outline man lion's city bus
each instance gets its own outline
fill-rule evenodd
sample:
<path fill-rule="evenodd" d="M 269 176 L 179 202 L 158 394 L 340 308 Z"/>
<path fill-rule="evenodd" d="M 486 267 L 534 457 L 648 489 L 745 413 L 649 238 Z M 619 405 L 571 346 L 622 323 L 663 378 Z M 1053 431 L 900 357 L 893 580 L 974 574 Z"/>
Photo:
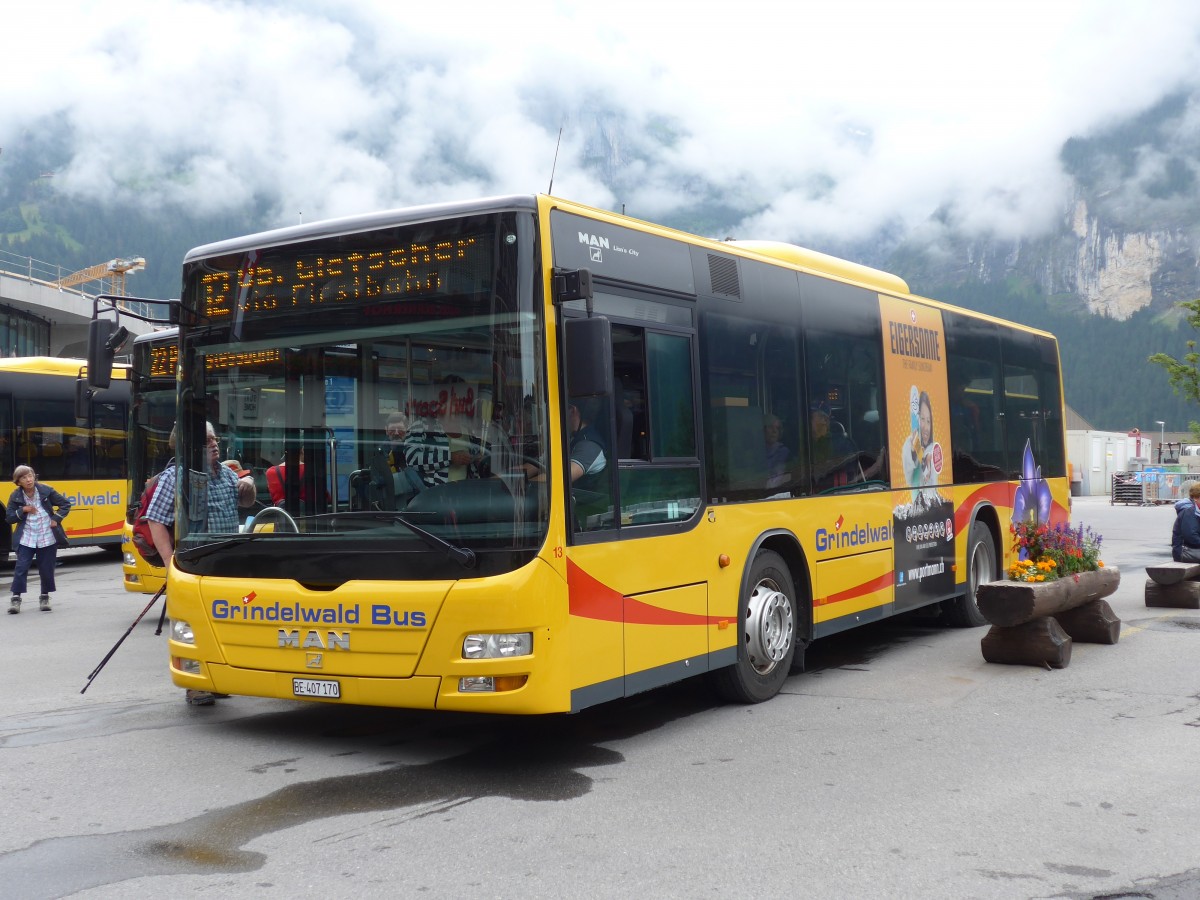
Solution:
<path fill-rule="evenodd" d="M 540 194 L 420 207 L 298 226 L 202 246 L 186 255 L 179 309 L 177 550 L 168 577 L 170 675 L 177 686 L 234 694 L 401 707 L 513 713 L 571 712 L 706 672 L 731 700 L 758 703 L 776 694 L 815 638 L 936 603 L 956 625 L 982 625 L 974 588 L 1001 575 L 1013 518 L 1057 522 L 1069 517 L 1058 348 L 1052 335 L 911 295 L 901 278 L 784 244 L 708 240 Z M 253 468 L 283 463 L 283 496 L 238 530 L 210 527 L 205 421 Z"/>
<path fill-rule="evenodd" d="M 84 375 L 84 360 L 46 357 L 0 358 L 0 469 L 9 483 L 16 465 L 30 465 L 41 480 L 71 499 L 72 509 L 62 523 L 71 547 L 101 546 L 113 552 L 119 551 L 127 485 L 126 462 L 126 424 L 130 390 L 124 365 L 117 367 L 109 387 L 84 398 L 86 416 L 76 418 L 77 381 Z M 6 557 L 11 551 L 11 526 L 5 523 L 0 538 L 0 552 Z M 6 502 L 12 487 L 2 495 Z"/>
<path fill-rule="evenodd" d="M 128 454 L 130 489 L 122 536 L 122 565 L 124 585 L 127 591 L 152 594 L 162 587 L 166 578 L 166 567 L 147 562 L 133 542 L 134 518 L 148 479 L 161 473 L 173 456 L 168 442 L 176 417 L 176 382 L 177 330 L 172 328 L 153 331 L 136 336 L 131 345 L 131 361 L 128 372 L 131 390 Z"/>

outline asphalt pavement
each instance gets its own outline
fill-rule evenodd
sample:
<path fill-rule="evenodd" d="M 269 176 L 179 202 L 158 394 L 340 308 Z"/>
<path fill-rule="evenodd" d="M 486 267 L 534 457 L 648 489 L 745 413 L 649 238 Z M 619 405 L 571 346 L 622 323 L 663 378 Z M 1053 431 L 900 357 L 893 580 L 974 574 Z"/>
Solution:
<path fill-rule="evenodd" d="M 1123 575 L 1110 602 L 1123 624 L 1116 646 L 1076 644 L 1065 669 L 988 664 L 979 651 L 985 629 L 953 629 L 929 616 L 909 615 L 820 641 L 809 650 L 809 671 L 789 678 L 780 696 L 757 706 L 721 705 L 699 679 L 569 716 L 523 720 L 234 697 L 207 708 L 188 708 L 166 674 L 164 636 L 154 635 L 161 606 L 144 611 L 149 597 L 124 592 L 116 559 L 93 549 L 66 552 L 52 613 L 0 614 L 0 886 L 12 897 L 152 898 L 204 892 L 221 897 L 509 897 L 1064 898 L 1200 896 L 1194 783 L 1200 752 L 1200 611 L 1146 608 L 1143 567 L 1169 559 L 1170 507 L 1111 506 L 1106 497 L 1076 499 L 1073 518 L 1104 535 L 1102 556 Z M 81 694 L 99 661 L 128 632 L 118 651 Z"/>

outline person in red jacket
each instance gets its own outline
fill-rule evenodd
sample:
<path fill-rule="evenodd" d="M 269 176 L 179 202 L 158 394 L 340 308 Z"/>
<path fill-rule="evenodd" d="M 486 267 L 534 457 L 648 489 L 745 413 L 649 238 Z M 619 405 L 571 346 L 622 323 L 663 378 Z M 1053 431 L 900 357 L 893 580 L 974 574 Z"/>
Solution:
<path fill-rule="evenodd" d="M 272 505 L 281 506 L 285 498 L 286 470 L 286 462 L 282 462 L 267 469 L 265 475 Z M 300 491 L 300 500 L 302 504 L 307 502 L 304 457 L 302 449 L 298 456 Z"/>

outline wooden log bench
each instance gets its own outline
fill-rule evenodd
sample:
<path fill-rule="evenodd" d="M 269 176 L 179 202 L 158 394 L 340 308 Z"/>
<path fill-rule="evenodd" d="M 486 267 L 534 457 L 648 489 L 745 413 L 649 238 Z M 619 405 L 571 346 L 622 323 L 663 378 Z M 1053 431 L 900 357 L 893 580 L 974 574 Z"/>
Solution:
<path fill-rule="evenodd" d="M 1116 644 L 1119 638 L 1120 622 L 1104 598 L 1115 592 L 1120 582 L 1120 572 L 1115 566 L 1041 583 L 1002 581 L 980 584 L 975 597 L 980 611 L 992 626 L 980 644 L 986 662 L 1064 668 L 1069 664 L 1073 642 Z"/>
<path fill-rule="evenodd" d="M 1146 567 L 1148 577 L 1145 587 L 1145 606 L 1150 607 L 1159 607 L 1193 609 L 1200 609 L 1200 563 L 1169 562 Z"/>

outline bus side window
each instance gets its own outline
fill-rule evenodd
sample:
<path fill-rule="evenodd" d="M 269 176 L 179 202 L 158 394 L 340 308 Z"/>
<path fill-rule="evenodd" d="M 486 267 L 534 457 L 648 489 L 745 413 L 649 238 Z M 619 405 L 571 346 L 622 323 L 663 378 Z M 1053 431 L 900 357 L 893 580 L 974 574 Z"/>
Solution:
<path fill-rule="evenodd" d="M 1004 367 L 1004 407 L 1005 441 L 1007 471 L 1012 478 L 1022 478 L 1025 446 L 1029 446 L 1035 465 L 1040 468 L 1042 478 L 1065 477 L 1067 473 L 1061 414 L 1062 400 L 1059 389 L 1058 363 L 1056 347 L 1051 339 L 1029 334 L 1006 334 L 1001 344 Z"/>
<path fill-rule="evenodd" d="M 812 490 L 818 493 L 861 482 L 885 482 L 887 453 L 883 430 L 883 412 L 878 408 L 883 386 L 881 347 L 877 331 L 851 335 L 810 330 L 806 335 L 806 345 L 809 410 L 807 440 L 811 464 Z"/>
<path fill-rule="evenodd" d="M 798 386 L 798 345 L 795 329 L 788 326 L 709 313 L 704 320 L 705 420 L 705 436 L 708 458 L 710 502 L 755 500 L 808 492 L 802 473 L 801 413 Z"/>
<path fill-rule="evenodd" d="M 950 408 L 951 447 L 953 476 L 956 483 L 969 483 L 1006 478 L 1000 332 L 994 323 L 947 310 L 944 316 L 947 351 L 947 373 Z"/>
<path fill-rule="evenodd" d="M 670 523 L 689 519 L 700 506 L 700 474 L 697 448 L 693 374 L 693 341 L 689 334 L 660 332 L 634 326 L 617 324 L 612 327 L 614 394 L 611 404 L 603 398 L 573 398 L 568 392 L 569 404 L 579 409 L 592 440 L 602 444 L 608 462 L 603 474 L 581 476 L 573 485 L 574 521 L 577 528 L 584 531 Z M 574 456 L 568 442 L 568 456 Z"/>
<path fill-rule="evenodd" d="M 612 329 L 613 341 L 615 437 L 616 459 L 648 459 L 646 409 L 646 369 L 644 332 L 640 329 L 615 324 Z"/>
<path fill-rule="evenodd" d="M 689 519 L 700 508 L 700 472 L 697 448 L 692 359 L 692 338 L 685 334 L 648 331 L 639 334 L 644 343 L 646 363 L 644 433 L 637 436 L 642 457 L 618 467 L 622 526 L 665 524 Z"/>

